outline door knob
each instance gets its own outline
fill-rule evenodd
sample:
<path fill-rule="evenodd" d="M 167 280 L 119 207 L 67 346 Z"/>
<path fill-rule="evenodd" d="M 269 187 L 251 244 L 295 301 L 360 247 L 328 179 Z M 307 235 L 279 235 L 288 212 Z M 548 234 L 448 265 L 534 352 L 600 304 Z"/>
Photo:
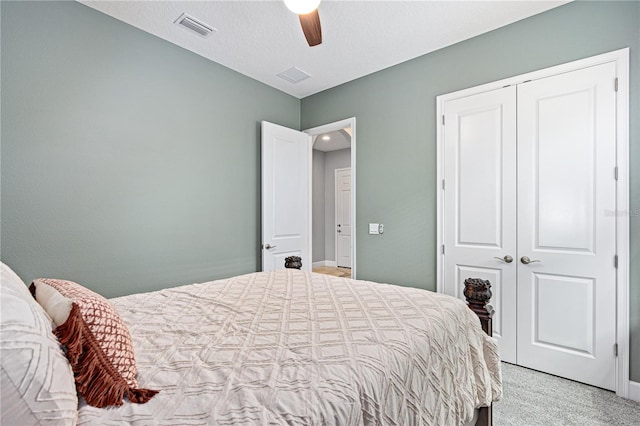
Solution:
<path fill-rule="evenodd" d="M 506 263 L 510 263 L 514 260 L 513 259 L 510 255 L 506 255 L 502 258 L 498 257 L 493 257 L 495 258 L 502 261 Z"/>
<path fill-rule="evenodd" d="M 266 249 L 269 249 L 277 247 L 274 245 L 267 244 L 263 247 Z"/>
<path fill-rule="evenodd" d="M 338 233 L 341 233 L 341 230 L 337 230 Z"/>
<path fill-rule="evenodd" d="M 528 257 L 527 256 L 523 256 L 520 260 L 521 260 L 521 263 L 526 264 L 524 265 L 536 262 L 540 262 L 540 260 L 532 260 Z"/>

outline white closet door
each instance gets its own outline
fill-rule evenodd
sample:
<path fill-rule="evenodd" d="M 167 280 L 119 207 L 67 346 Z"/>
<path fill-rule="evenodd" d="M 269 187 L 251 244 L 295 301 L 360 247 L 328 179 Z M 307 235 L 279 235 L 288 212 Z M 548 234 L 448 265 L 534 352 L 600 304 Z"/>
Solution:
<path fill-rule="evenodd" d="M 615 63 L 609 63 L 518 85 L 518 315 L 517 362 L 521 365 L 608 389 L 615 389 L 615 359 L 614 355 L 616 278 L 614 265 L 616 189 L 614 175 L 616 142 L 615 123 Z"/>
<path fill-rule="evenodd" d="M 471 277 L 486 279 L 491 281 L 493 296 L 490 302 L 495 309 L 493 325 L 494 338 L 498 339 L 501 359 L 516 363 L 516 151 L 516 105 L 515 86 L 445 102 L 444 150 L 445 194 L 443 221 L 445 254 L 444 259 L 444 293 L 463 298 L 464 279 Z"/>

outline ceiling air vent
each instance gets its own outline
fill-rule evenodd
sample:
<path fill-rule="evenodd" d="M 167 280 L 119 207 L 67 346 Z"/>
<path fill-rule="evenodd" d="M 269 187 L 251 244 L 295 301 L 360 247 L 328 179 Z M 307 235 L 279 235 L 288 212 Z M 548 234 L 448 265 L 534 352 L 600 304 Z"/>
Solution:
<path fill-rule="evenodd" d="M 201 37 L 206 38 L 218 30 L 208 25 L 201 22 L 190 16 L 185 13 L 183 13 L 174 23 L 200 35 Z"/>
<path fill-rule="evenodd" d="M 292 67 L 276 75 L 277 76 L 294 84 L 304 80 L 312 76 L 303 71 L 295 67 Z"/>

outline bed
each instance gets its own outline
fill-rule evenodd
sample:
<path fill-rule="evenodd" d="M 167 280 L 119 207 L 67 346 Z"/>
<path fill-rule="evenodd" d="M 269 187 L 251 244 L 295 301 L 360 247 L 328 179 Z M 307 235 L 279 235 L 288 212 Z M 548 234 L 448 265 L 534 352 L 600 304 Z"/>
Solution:
<path fill-rule="evenodd" d="M 82 425 L 194 425 L 207 424 L 230 425 L 370 425 L 450 425 L 475 424 L 479 407 L 487 407 L 502 396 L 500 366 L 495 341 L 483 331 L 478 318 L 463 301 L 445 295 L 409 288 L 284 269 L 279 271 L 254 273 L 226 279 L 122 297 L 109 300 L 128 328 L 134 347 L 138 384 L 160 392 L 142 405 L 125 400 L 121 406 L 95 408 L 80 398 L 75 414 L 71 409 L 73 401 L 64 406 L 56 424 L 64 424 L 66 420 Z M 3 276 L 3 309 L 6 301 Z M 7 409 L 3 392 L 3 414 Z M 3 334 L 7 324 L 3 313 Z M 3 352 L 3 374 L 5 370 L 5 356 Z"/>

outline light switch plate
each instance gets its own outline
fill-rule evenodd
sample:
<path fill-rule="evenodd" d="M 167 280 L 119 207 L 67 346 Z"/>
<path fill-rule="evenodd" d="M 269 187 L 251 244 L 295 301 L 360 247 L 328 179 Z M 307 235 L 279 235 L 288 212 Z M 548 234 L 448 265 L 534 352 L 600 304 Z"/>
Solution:
<path fill-rule="evenodd" d="M 379 233 L 379 224 L 377 223 L 369 223 L 369 234 L 374 235 L 380 234 Z"/>

